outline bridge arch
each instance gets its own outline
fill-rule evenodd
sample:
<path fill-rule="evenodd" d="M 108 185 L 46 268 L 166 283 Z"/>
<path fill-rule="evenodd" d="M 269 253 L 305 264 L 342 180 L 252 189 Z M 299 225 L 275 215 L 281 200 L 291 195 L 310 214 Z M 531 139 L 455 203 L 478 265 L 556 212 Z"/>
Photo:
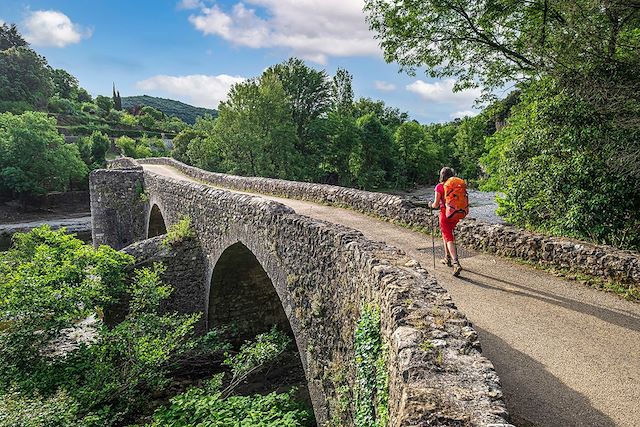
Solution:
<path fill-rule="evenodd" d="M 167 223 L 162 211 L 157 203 L 153 203 L 150 208 L 146 223 L 146 237 L 149 238 L 155 237 L 167 233 Z"/>
<path fill-rule="evenodd" d="M 207 322 L 209 328 L 233 323 L 237 326 L 238 339 L 242 341 L 269 330 L 274 326 L 295 338 L 279 296 L 271 279 L 253 252 L 242 242 L 238 241 L 228 247 L 220 254 L 210 275 L 209 288 Z"/>

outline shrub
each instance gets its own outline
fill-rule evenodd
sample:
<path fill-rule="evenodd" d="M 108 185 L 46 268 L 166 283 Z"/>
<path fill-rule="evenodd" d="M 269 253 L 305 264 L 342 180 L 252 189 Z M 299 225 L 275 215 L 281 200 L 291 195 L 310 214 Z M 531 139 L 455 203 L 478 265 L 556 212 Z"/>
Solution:
<path fill-rule="evenodd" d="M 105 118 L 106 120 L 116 124 L 121 122 L 121 118 L 123 114 L 122 112 L 114 109 L 111 109 Z"/>
<path fill-rule="evenodd" d="M 499 200 L 499 213 L 512 223 L 527 228 L 555 234 L 581 238 L 628 248 L 640 249 L 640 183 L 633 175 L 625 176 L 615 170 L 613 161 L 627 152 L 640 137 L 639 129 L 613 126 L 614 117 L 601 113 L 590 104 L 582 101 L 561 90 L 551 80 L 543 80 L 526 89 L 507 126 L 488 140 L 489 152 L 481 160 L 494 179 L 488 184 L 503 191 L 504 197 Z"/>
<path fill-rule="evenodd" d="M 21 114 L 27 111 L 32 111 L 34 106 L 25 101 L 10 101 L 0 100 L 0 113 L 9 112 L 15 114 Z"/>
<path fill-rule="evenodd" d="M 168 230 L 167 233 L 162 242 L 166 246 L 174 246 L 181 243 L 186 239 L 194 236 L 194 232 L 191 225 L 191 218 L 188 216 L 184 216 L 176 223 L 171 225 Z"/>
<path fill-rule="evenodd" d="M 54 411 L 65 420 L 76 417 L 69 425 L 107 426 L 128 424 L 153 408 L 149 406 L 153 394 L 163 392 L 167 386 L 170 362 L 193 346 L 192 332 L 199 315 L 158 314 L 159 303 L 170 294 L 171 288 L 160 281 L 162 265 L 137 270 L 127 288 L 125 269 L 134 260 L 130 256 L 105 246 L 94 249 L 62 231 L 53 231 L 44 226 L 26 234 L 17 234 L 14 247 L 0 256 L 0 322 L 4 326 L 0 330 L 0 400 L 8 412 L 1 411 L 0 419 L 20 419 L 32 406 L 34 417 Z M 124 321 L 109 330 L 97 319 L 94 328 L 95 339 L 92 345 L 79 344 L 67 347 L 63 354 L 53 351 L 52 344 L 64 336 L 63 331 L 78 328 L 78 322 L 91 316 L 98 317 L 110 304 L 127 300 L 130 307 Z M 51 424 L 26 424 L 31 425 L 66 425 L 65 423 Z"/>
<path fill-rule="evenodd" d="M 124 156 L 136 158 L 136 143 L 134 139 L 127 136 L 121 136 L 115 140 L 115 144 L 117 148 L 119 148 L 121 152 Z"/>
<path fill-rule="evenodd" d="M 24 395 L 16 391 L 10 391 L 1 396 L 0 401 L 0 427 L 75 427 L 79 426 L 77 416 L 78 404 L 63 391 L 59 391 L 50 397 L 44 398 L 36 393 L 30 396 Z"/>
<path fill-rule="evenodd" d="M 131 114 L 127 112 L 123 112 L 121 116 L 120 117 L 120 122 L 124 125 L 128 126 L 133 127 L 138 125 L 138 121 L 136 117 Z"/>
<path fill-rule="evenodd" d="M 51 97 L 48 102 L 47 108 L 49 112 L 54 113 L 68 114 L 70 115 L 75 113 L 75 105 L 72 101 L 68 99 L 62 98 L 56 95 Z"/>
<path fill-rule="evenodd" d="M 158 157 L 168 156 L 169 152 L 163 140 L 157 137 L 147 136 L 149 135 L 144 135 L 139 141 L 139 145 L 148 148 L 153 156 Z M 144 157 L 150 157 L 149 155 Z"/>
<path fill-rule="evenodd" d="M 89 102 L 83 102 L 81 106 L 81 111 L 88 114 L 94 114 L 96 113 L 98 108 L 96 104 Z"/>
<path fill-rule="evenodd" d="M 201 388 L 193 388 L 171 399 L 171 405 L 167 408 L 160 408 L 154 415 L 154 420 L 147 427 L 178 426 L 203 426 L 216 427 L 239 426 L 272 427 L 301 427 L 313 425 L 310 411 L 294 400 L 295 389 L 285 393 L 271 393 L 266 395 L 240 396 L 233 396 L 223 399 L 219 390 L 220 386 L 220 377 L 216 377 Z"/>
<path fill-rule="evenodd" d="M 89 171 L 81 158 L 77 147 L 72 144 L 66 144 L 62 136 L 57 132 L 54 119 L 48 117 L 43 113 L 27 112 L 21 115 L 14 115 L 10 113 L 0 114 L 0 192 L 4 191 L 12 193 L 18 197 L 26 195 L 42 194 L 51 191 L 59 191 L 68 189 L 72 184 L 84 181 Z"/>

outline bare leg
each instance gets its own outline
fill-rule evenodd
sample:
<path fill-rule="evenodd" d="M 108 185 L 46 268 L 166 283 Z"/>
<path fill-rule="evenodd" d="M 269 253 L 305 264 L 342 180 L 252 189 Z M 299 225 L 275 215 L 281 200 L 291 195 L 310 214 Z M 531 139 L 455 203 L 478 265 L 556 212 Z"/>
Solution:
<path fill-rule="evenodd" d="M 449 253 L 448 246 L 446 240 L 445 241 L 443 236 L 443 243 L 444 253 L 444 257 L 446 258 L 450 256 L 450 251 Z"/>
<path fill-rule="evenodd" d="M 445 243 L 445 247 L 446 247 L 448 252 L 451 256 L 452 260 L 454 263 L 458 261 L 457 251 L 456 248 L 455 243 L 454 241 L 450 241 Z"/>
<path fill-rule="evenodd" d="M 453 274 L 456 278 L 461 273 L 462 269 L 458 260 L 458 257 L 456 248 L 454 240 L 449 242 L 447 242 L 448 249 L 450 254 L 452 254 L 453 262 L 453 267 L 454 269 Z"/>

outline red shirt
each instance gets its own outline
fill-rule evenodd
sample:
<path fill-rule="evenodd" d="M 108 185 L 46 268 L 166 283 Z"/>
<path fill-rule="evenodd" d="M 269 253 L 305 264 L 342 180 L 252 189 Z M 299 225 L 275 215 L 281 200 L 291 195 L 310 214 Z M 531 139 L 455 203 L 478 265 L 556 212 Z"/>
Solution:
<path fill-rule="evenodd" d="M 440 209 L 443 210 L 445 209 L 445 200 L 444 187 L 443 183 L 439 183 L 435 188 L 435 191 L 440 194 Z"/>

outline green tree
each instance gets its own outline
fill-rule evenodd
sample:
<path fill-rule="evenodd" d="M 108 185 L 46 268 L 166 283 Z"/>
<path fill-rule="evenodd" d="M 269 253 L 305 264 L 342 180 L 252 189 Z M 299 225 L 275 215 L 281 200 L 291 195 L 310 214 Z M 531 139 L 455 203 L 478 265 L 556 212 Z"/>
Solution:
<path fill-rule="evenodd" d="M 327 142 L 323 150 L 322 162 L 320 164 L 320 168 L 324 175 L 322 180 L 332 184 L 349 185 L 353 182 L 353 177 L 350 169 L 349 160 L 354 147 L 358 147 L 360 143 L 360 130 L 356 124 L 356 120 L 349 114 L 345 114 L 341 111 L 330 111 L 327 118 L 326 134 Z"/>
<path fill-rule="evenodd" d="M 423 126 L 413 120 L 402 124 L 397 128 L 394 134 L 394 143 L 399 156 L 402 173 L 409 184 L 413 184 L 434 182 L 441 164 L 441 155 L 440 151 L 433 141 L 430 134 L 427 133 Z"/>
<path fill-rule="evenodd" d="M 37 108 L 44 108 L 53 89 L 50 71 L 45 58 L 39 55 L 27 47 L 14 47 L 0 51 L 0 101 L 24 101 Z"/>
<path fill-rule="evenodd" d="M 640 237 L 637 232 L 640 222 L 640 179 L 623 178 L 612 171 L 610 159 L 614 145 L 607 141 L 630 141 L 640 137 L 640 131 L 617 126 L 613 117 L 604 116 L 590 104 L 584 101 L 576 101 L 572 94 L 562 90 L 559 94 L 555 82 L 548 79 L 523 90 L 521 104 L 516 107 L 508 125 L 487 141 L 490 150 L 481 160 L 504 193 L 504 198 L 499 199 L 499 213 L 512 223 L 529 228 L 636 249 L 640 248 Z"/>
<path fill-rule="evenodd" d="M 346 69 L 338 68 L 335 75 L 332 80 L 332 91 L 333 109 L 339 111 L 344 114 L 348 114 L 352 113 L 354 100 L 354 95 L 352 87 L 352 76 Z"/>
<path fill-rule="evenodd" d="M 66 144 L 62 136 L 57 132 L 55 120 L 47 117 L 44 113 L 27 112 L 21 115 L 14 115 L 10 113 L 0 114 L 0 191 L 8 192 L 16 196 L 45 193 L 49 191 L 59 191 L 68 189 L 73 182 L 80 182 L 85 179 L 88 172 L 87 168 L 81 158 L 77 147 L 72 144 Z"/>
<path fill-rule="evenodd" d="M 173 149 L 170 155 L 177 160 L 188 163 L 190 160 L 187 154 L 190 145 L 195 138 L 203 135 L 196 130 L 190 127 L 188 127 L 179 132 L 173 140 Z"/>
<path fill-rule="evenodd" d="M 93 101 L 91 96 L 85 88 L 79 87 L 77 91 L 77 101 L 83 103 L 90 103 Z"/>
<path fill-rule="evenodd" d="M 564 72 L 569 69 L 579 71 L 589 64 L 609 62 L 623 57 L 638 48 L 640 41 L 637 30 L 640 19 L 640 10 L 631 2 L 595 0 L 578 0 L 570 2 L 555 2 L 540 0 L 524 2 L 513 0 L 499 2 L 464 0 L 431 0 L 425 1 L 395 0 L 367 0 L 365 7 L 371 28 L 377 32 L 387 61 L 396 61 L 406 70 L 413 71 L 416 67 L 425 66 L 432 77 L 455 76 L 460 87 L 480 85 L 488 89 L 500 87 L 506 83 L 523 77 L 533 77 L 542 72 Z"/>
<path fill-rule="evenodd" d="M 298 148 L 304 154 L 309 154 L 305 145 L 305 141 L 310 124 L 315 119 L 327 111 L 331 103 L 331 83 L 325 71 L 319 71 L 306 66 L 302 60 L 297 58 L 291 58 L 286 61 L 269 68 L 264 74 L 268 75 L 273 74 L 281 81 L 282 87 L 290 102 L 292 115 L 299 141 L 302 145 Z"/>
<path fill-rule="evenodd" d="M 92 168 L 96 168 L 103 167 L 106 163 L 106 155 L 107 151 L 111 148 L 111 141 L 108 135 L 98 131 L 94 131 L 89 138 L 91 147 L 91 160 Z"/>
<path fill-rule="evenodd" d="M 459 175 L 468 180 L 475 181 L 482 177 L 482 170 L 480 166 L 479 159 L 485 152 L 485 138 L 494 132 L 495 128 L 492 120 L 488 119 L 484 113 L 474 117 L 466 117 L 459 122 L 452 146 L 452 154 L 456 161 L 458 167 L 457 171 Z"/>
<path fill-rule="evenodd" d="M 369 113 L 357 119 L 357 125 L 360 131 L 359 143 L 355 146 L 349 161 L 350 170 L 360 188 L 374 189 L 382 187 L 388 184 L 393 178 L 395 172 L 394 167 L 394 159 L 395 155 L 391 136 L 389 130 L 385 127 L 374 113 Z"/>
<path fill-rule="evenodd" d="M 79 85 L 77 79 L 66 71 L 62 69 L 52 69 L 51 74 L 54 88 L 53 92 L 61 98 L 72 100 L 76 100 L 78 96 Z"/>
<path fill-rule="evenodd" d="M 135 158 L 137 153 L 136 148 L 136 142 L 133 138 L 126 136 L 121 136 L 115 140 L 115 145 L 120 151 L 122 155 L 129 157 Z"/>
<path fill-rule="evenodd" d="M 0 51 L 2 51 L 14 47 L 28 47 L 29 45 L 23 38 L 19 32 L 17 28 L 16 24 L 12 24 L 2 23 L 0 26 Z"/>
<path fill-rule="evenodd" d="M 214 143 L 209 143 L 208 146 L 219 151 L 222 159 L 221 167 L 223 171 L 243 175 L 262 176 L 295 179 L 298 175 L 298 163 L 294 146 L 296 127 L 292 119 L 291 104 L 280 80 L 273 72 L 267 71 L 258 79 L 234 85 L 229 92 L 229 99 L 219 105 L 219 115 L 215 122 Z"/>
<path fill-rule="evenodd" d="M 6 401 L 6 396 L 17 402 L 5 416 L 23 419 L 21 407 L 42 400 L 44 408 L 33 408 L 36 416 L 42 416 L 64 405 L 69 410 L 60 412 L 58 425 L 130 425 L 148 408 L 153 395 L 167 391 L 169 366 L 195 344 L 192 340 L 193 327 L 199 315 L 158 314 L 159 304 L 171 294 L 171 288 L 161 282 L 162 265 L 136 270 L 129 278 L 124 269 L 132 264 L 133 257 L 105 246 L 94 249 L 63 231 L 55 232 L 44 226 L 26 234 L 16 234 L 14 248 L 0 254 L 0 317 L 3 327 L 0 331 L 0 401 Z M 59 354 L 51 343 L 63 335 L 63 331 L 78 327 L 78 321 L 95 318 L 95 341 L 89 345 L 75 345 Z M 111 304 L 127 301 L 128 309 L 124 322 L 107 329 L 98 318 Z M 37 399 L 41 396 L 58 396 L 54 399 Z"/>
<path fill-rule="evenodd" d="M 104 114 L 106 114 L 110 112 L 113 108 L 114 107 L 112 99 L 108 97 L 100 95 L 98 95 L 95 100 L 96 105 L 102 110 Z"/>
<path fill-rule="evenodd" d="M 113 89 L 112 98 L 115 110 L 120 111 L 122 110 L 122 103 L 119 91 L 116 92 L 115 83 L 113 85 Z"/>
<path fill-rule="evenodd" d="M 408 120 L 408 113 L 399 111 L 399 109 L 386 106 L 383 100 L 374 100 L 370 98 L 359 98 L 354 105 L 354 114 L 356 118 L 372 113 L 377 117 L 384 126 L 386 126 L 393 131 L 401 124 Z"/>

